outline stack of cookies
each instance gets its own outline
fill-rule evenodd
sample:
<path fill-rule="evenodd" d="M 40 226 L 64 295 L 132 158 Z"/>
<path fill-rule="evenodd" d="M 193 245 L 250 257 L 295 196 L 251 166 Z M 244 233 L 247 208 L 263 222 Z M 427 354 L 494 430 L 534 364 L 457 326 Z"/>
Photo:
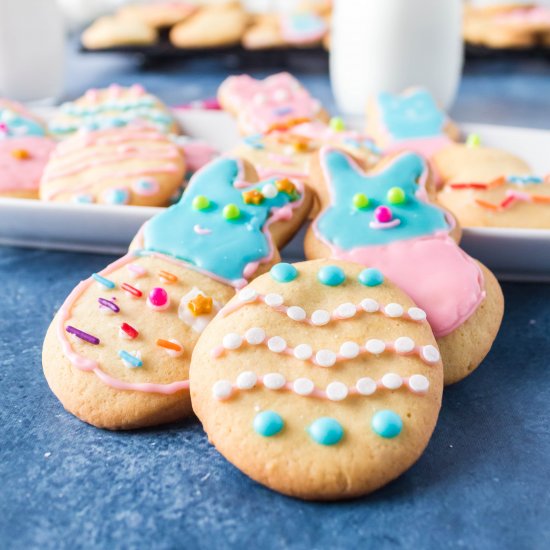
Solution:
<path fill-rule="evenodd" d="M 44 341 L 43 366 L 50 387 L 68 411 L 97 427 L 117 430 L 157 425 L 196 414 L 214 446 L 234 465 L 255 480 L 279 492 L 305 499 L 342 499 L 370 493 L 403 473 L 422 455 L 436 424 L 444 385 L 459 382 L 480 365 L 497 335 L 503 314 L 503 296 L 494 274 L 460 248 L 460 222 L 469 202 L 488 218 L 512 220 L 548 208 L 550 184 L 530 175 L 529 166 L 509 153 L 484 147 L 474 135 L 461 144 L 460 132 L 423 89 L 406 90 L 402 95 L 381 94 L 369 101 L 366 133 L 347 130 L 341 118 L 330 119 L 320 103 L 291 75 L 283 73 L 259 81 L 246 75 L 228 78 L 219 89 L 219 103 L 235 117 L 243 135 L 242 144 L 196 171 L 178 203 L 154 217 L 139 230 L 126 255 L 78 284 L 57 312 Z M 64 142 L 48 173 L 49 192 L 60 196 L 67 191 L 62 179 L 94 157 L 94 171 L 109 162 L 107 148 L 116 143 L 116 154 L 139 163 L 112 174 L 127 187 L 128 172 L 148 170 L 165 175 L 184 170 L 158 128 L 127 129 L 116 138 L 100 124 L 86 139 L 76 135 Z M 311 217 L 304 244 L 305 262 L 290 264 L 281 261 L 280 250 Z M 82 113 L 68 111 L 56 126 L 67 133 Z M 153 121 L 166 127 L 170 120 L 151 115 Z M 81 192 L 103 194 L 106 190 L 89 187 Z M 158 193 L 167 189 L 164 179 L 158 180 Z"/>

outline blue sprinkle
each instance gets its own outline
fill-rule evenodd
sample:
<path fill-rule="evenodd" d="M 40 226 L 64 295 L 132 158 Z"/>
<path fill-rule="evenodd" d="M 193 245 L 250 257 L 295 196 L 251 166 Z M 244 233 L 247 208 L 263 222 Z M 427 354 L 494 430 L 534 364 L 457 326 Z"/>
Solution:
<path fill-rule="evenodd" d="M 143 363 L 142 360 L 135 356 L 121 349 L 118 353 L 119 357 L 124 361 L 128 363 L 133 366 L 130 368 L 135 368 L 142 367 Z"/>
<path fill-rule="evenodd" d="M 375 433 L 384 438 L 393 438 L 400 434 L 402 430 L 403 424 L 401 417 L 396 413 L 390 410 L 383 410 L 378 412 L 373 416 L 371 425 Z"/>
<path fill-rule="evenodd" d="M 125 204 L 128 202 L 129 196 L 127 189 L 111 189 L 104 194 L 105 201 L 111 204 Z"/>
<path fill-rule="evenodd" d="M 113 289 L 116 286 L 114 282 L 105 278 L 100 275 L 96 273 L 92 273 L 92 278 L 105 287 L 109 289 Z"/>
<path fill-rule="evenodd" d="M 255 417 L 253 423 L 254 430 L 259 434 L 265 437 L 270 437 L 279 433 L 284 428 L 284 422 L 281 416 L 277 413 L 273 411 L 268 410 L 258 413 Z"/>
<path fill-rule="evenodd" d="M 368 268 L 361 271 L 358 277 L 359 282 L 363 285 L 371 287 L 381 285 L 384 281 L 384 277 L 382 273 L 378 269 L 374 268 Z"/>
<path fill-rule="evenodd" d="M 286 263 L 281 262 L 273 266 L 270 271 L 271 277 L 276 281 L 282 283 L 287 283 L 295 280 L 298 275 L 298 271 L 292 264 Z"/>
<path fill-rule="evenodd" d="M 335 419 L 328 417 L 322 417 L 313 422 L 308 429 L 308 433 L 316 443 L 323 445 L 329 446 L 337 444 L 342 438 L 344 434 L 344 431 L 340 423 Z"/>
<path fill-rule="evenodd" d="M 319 270 L 318 275 L 318 280 L 323 284 L 329 286 L 337 286 L 341 284 L 345 281 L 345 275 L 344 271 L 340 268 L 336 266 L 324 266 Z"/>
<path fill-rule="evenodd" d="M 526 184 L 539 184 L 543 183 L 543 179 L 539 177 L 533 176 L 510 176 L 509 175 L 508 180 L 510 183 L 521 184 L 525 185 Z"/>
<path fill-rule="evenodd" d="M 263 138 L 262 134 L 253 134 L 243 138 L 244 143 L 250 147 L 256 149 L 261 150 L 265 148 L 265 147 L 262 142 L 262 138 Z"/>

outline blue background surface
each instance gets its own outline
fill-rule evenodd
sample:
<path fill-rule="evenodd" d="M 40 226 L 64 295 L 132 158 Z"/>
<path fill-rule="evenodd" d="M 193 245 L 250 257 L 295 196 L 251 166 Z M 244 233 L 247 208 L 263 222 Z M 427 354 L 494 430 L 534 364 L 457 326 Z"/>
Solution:
<path fill-rule="evenodd" d="M 280 496 L 252 482 L 230 465 L 210 446 L 196 419 L 163 428 L 115 434 L 88 426 L 65 412 L 48 388 L 41 371 L 41 342 L 52 316 L 74 285 L 113 260 L 108 256 L 4 248 L 0 250 L 1 311 L 0 316 L 0 548 L 152 547 L 157 548 L 488 548 L 503 549 L 548 548 L 550 544 L 550 386 L 548 377 L 550 350 L 550 285 L 505 283 L 506 313 L 500 334 L 484 364 L 466 380 L 446 390 L 440 419 L 427 451 L 411 470 L 376 494 L 354 501 L 332 504 L 307 503 Z M 452 114 L 458 119 L 549 128 L 550 124 L 550 69 L 544 62 L 506 63 L 496 61 L 470 64 Z M 216 62 L 194 63 L 143 73 L 128 59 L 71 55 L 67 97 L 74 97 L 88 87 L 139 81 L 172 104 L 212 95 L 228 70 Z M 314 68 L 294 71 L 329 108 L 333 107 L 327 76 Z"/>

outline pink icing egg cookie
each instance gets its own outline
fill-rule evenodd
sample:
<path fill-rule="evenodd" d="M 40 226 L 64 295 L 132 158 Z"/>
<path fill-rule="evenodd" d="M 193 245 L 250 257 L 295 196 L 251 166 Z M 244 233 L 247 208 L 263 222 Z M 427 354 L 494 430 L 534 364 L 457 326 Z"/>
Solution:
<path fill-rule="evenodd" d="M 49 138 L 37 136 L 30 136 L 26 137 L 16 137 L 0 139 L 0 196 L 37 199 L 39 195 L 39 186 L 43 171 L 55 146 L 55 142 Z"/>
<path fill-rule="evenodd" d="M 165 135 L 150 127 L 133 125 L 124 127 L 91 132 L 82 131 L 58 144 L 47 165 L 40 184 L 40 198 L 47 201 L 133 205 L 162 206 L 167 204 L 169 199 L 182 183 L 185 173 L 185 162 L 179 147 Z"/>
<path fill-rule="evenodd" d="M 300 183 L 270 179 L 259 181 L 252 167 L 237 159 L 223 158 L 212 162 L 195 174 L 180 201 L 148 221 L 136 237 L 129 253 L 76 286 L 61 307 L 49 328 L 43 347 L 43 368 L 50 387 L 67 410 L 88 423 L 111 429 L 127 429 L 165 423 L 191 414 L 188 371 L 192 351 L 201 333 L 224 304 L 251 279 L 268 269 L 279 260 L 278 250 L 298 229 L 308 213 L 312 200 Z"/>
<path fill-rule="evenodd" d="M 384 160 L 374 171 L 366 173 L 344 152 L 331 148 L 323 148 L 312 168 L 312 176 L 317 182 L 321 212 L 314 221 L 306 237 L 305 247 L 307 258 L 331 257 L 351 261 L 379 269 L 406 292 L 425 311 L 441 349 L 445 370 L 445 382 L 449 384 L 462 379 L 478 366 L 490 349 L 499 328 L 503 312 L 503 298 L 497 281 L 487 269 L 464 253 L 455 243 L 461 234 L 453 217 L 430 199 L 432 194 L 426 162 L 416 153 L 403 153 Z"/>
<path fill-rule="evenodd" d="M 286 127 L 301 122 L 312 120 L 328 121 L 328 116 L 317 99 L 312 98 L 308 91 L 291 74 L 282 72 L 268 77 L 263 80 L 257 80 L 247 75 L 233 76 L 226 79 L 219 88 L 218 98 L 223 108 L 236 116 L 239 127 L 244 134 L 251 134 L 265 132 L 275 128 Z"/>
<path fill-rule="evenodd" d="M 293 264 L 279 264 L 247 286 L 224 307 L 205 330 L 194 350 L 190 372 L 192 405 L 210 440 L 227 459 L 251 478 L 277 491 L 304 499 L 331 500 L 355 497 L 374 491 L 403 473 L 420 457 L 430 438 L 440 409 L 443 384 L 443 369 L 438 348 L 425 314 L 413 301 L 378 270 L 343 261 L 322 260 Z"/>

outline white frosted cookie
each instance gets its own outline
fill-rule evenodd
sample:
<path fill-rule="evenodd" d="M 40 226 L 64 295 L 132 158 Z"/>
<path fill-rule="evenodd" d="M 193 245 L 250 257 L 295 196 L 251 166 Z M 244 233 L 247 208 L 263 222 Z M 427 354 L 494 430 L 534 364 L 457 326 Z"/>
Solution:
<path fill-rule="evenodd" d="M 52 154 L 43 174 L 40 185 L 40 198 L 47 201 L 164 206 L 181 184 L 185 174 L 185 162 L 180 148 L 166 136 L 152 128 L 140 126 L 125 127 L 91 132 L 83 131 L 59 143 Z"/>
<path fill-rule="evenodd" d="M 192 405 L 210 440 L 227 459 L 251 478 L 277 491 L 300 498 L 325 500 L 354 497 L 374 491 L 406 471 L 419 457 L 428 443 L 436 422 L 441 402 L 443 375 L 439 352 L 424 312 L 378 271 L 347 262 L 314 261 L 295 264 L 279 264 L 247 286 L 223 308 L 202 334 L 193 354 L 190 373 Z"/>

